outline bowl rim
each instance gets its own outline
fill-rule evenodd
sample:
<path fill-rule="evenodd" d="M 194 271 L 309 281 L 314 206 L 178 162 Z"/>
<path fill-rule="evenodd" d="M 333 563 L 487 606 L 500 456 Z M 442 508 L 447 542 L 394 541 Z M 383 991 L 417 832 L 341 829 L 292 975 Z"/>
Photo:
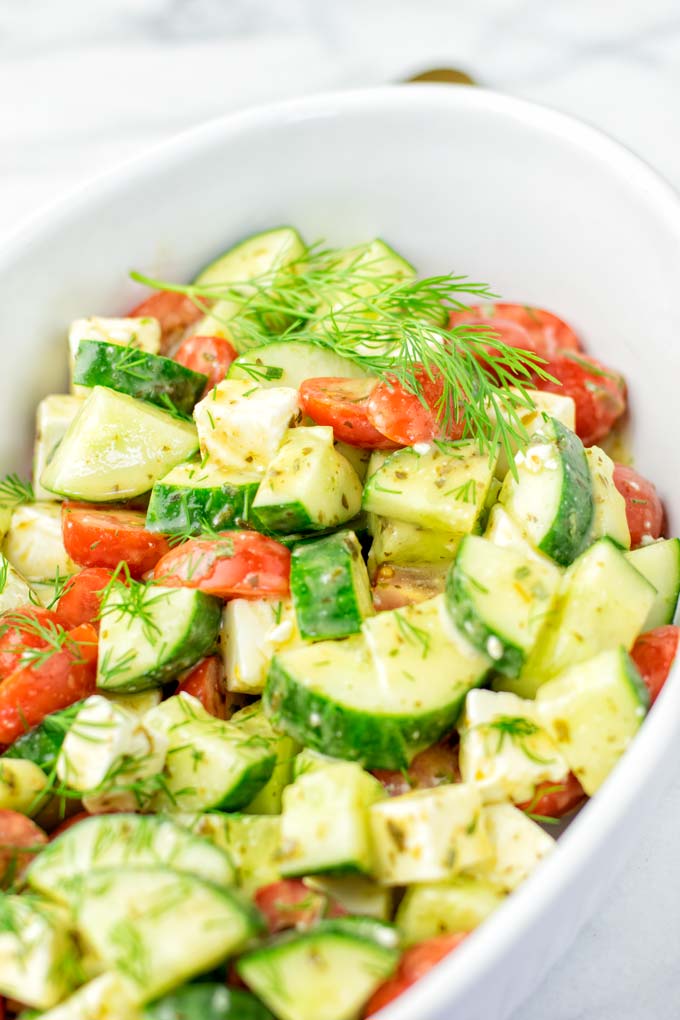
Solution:
<path fill-rule="evenodd" d="M 60 229 L 63 223 L 91 212 L 108 197 L 123 193 L 138 181 L 153 177 L 160 167 L 194 159 L 217 143 L 228 143 L 246 133 L 267 131 L 267 126 L 304 119 L 370 115 L 413 110 L 438 111 L 479 110 L 503 115 L 566 141 L 607 165 L 641 193 L 648 208 L 680 242 L 680 194 L 649 163 L 597 127 L 544 105 L 484 89 L 420 83 L 331 92 L 262 105 L 210 120 L 167 139 L 97 175 L 41 207 L 4 235 L 0 250 L 0 273 Z M 448 1001 L 470 992 L 523 934 L 527 937 L 541 915 L 548 914 L 562 891 L 582 876 L 594 851 L 603 844 L 643 794 L 653 776 L 657 790 L 663 787 L 663 771 L 658 767 L 669 754 L 680 727 L 680 661 L 676 663 L 654 710 L 596 799 L 587 804 L 560 839 L 558 846 L 524 884 L 454 953 L 417 984 L 417 993 L 408 992 L 379 1015 L 389 1020 L 412 1020 L 416 1003 L 418 1015 L 435 1015 Z"/>

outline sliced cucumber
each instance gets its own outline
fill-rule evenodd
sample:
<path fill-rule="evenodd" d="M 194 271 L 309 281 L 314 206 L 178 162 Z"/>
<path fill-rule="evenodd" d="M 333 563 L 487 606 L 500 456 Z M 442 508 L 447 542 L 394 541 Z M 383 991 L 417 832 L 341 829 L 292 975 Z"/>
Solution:
<path fill-rule="evenodd" d="M 607 537 L 624 549 L 630 549 L 631 540 L 626 514 L 626 501 L 614 484 L 613 475 L 615 465 L 609 456 L 597 446 L 586 448 L 585 452 L 591 477 L 593 500 L 593 516 L 589 541 L 594 541 L 600 538 Z"/>
<path fill-rule="evenodd" d="M 4 555 L 0 552 L 0 613 L 4 613 L 32 602 L 32 590 L 25 578 L 15 569 Z"/>
<path fill-rule="evenodd" d="M 142 1020 L 137 1007 L 138 995 L 129 981 L 121 974 L 113 972 L 105 972 L 89 981 L 56 1007 L 40 1015 L 40 1020 Z M 22 1020 L 30 1020 L 22 1012 Z"/>
<path fill-rule="evenodd" d="M 45 397 L 38 405 L 36 416 L 36 431 L 33 460 L 33 487 L 36 500 L 49 500 L 54 498 L 54 494 L 44 489 L 40 484 L 40 479 L 44 470 L 71 423 L 81 408 L 84 399 L 78 396 L 57 394 Z"/>
<path fill-rule="evenodd" d="M 642 627 L 643 632 L 674 622 L 680 591 L 680 539 L 674 538 L 667 540 L 662 540 L 626 553 L 626 559 L 656 588 L 657 596 Z"/>
<path fill-rule="evenodd" d="M 250 694 L 260 694 L 264 689 L 268 668 L 274 653 L 298 645 L 301 641 L 292 604 L 288 601 L 264 599 L 232 599 L 224 606 L 221 639 L 221 644 L 228 690 Z"/>
<path fill-rule="evenodd" d="M 48 785 L 48 778 L 44 771 L 35 763 L 26 759 L 3 756 L 0 760 L 0 810 L 9 810 L 31 815 L 35 813 L 41 805 L 43 799 L 40 795 L 45 791 Z"/>
<path fill-rule="evenodd" d="M 77 571 L 78 567 L 69 556 L 64 546 L 62 530 L 61 506 L 53 502 L 35 502 L 18 506 L 13 512 L 10 525 L 2 547 L 4 556 L 18 573 L 29 582 L 53 581 L 58 577 L 61 581 Z"/>
<path fill-rule="evenodd" d="M 0 994 L 37 1009 L 49 1009 L 70 993 L 78 978 L 77 951 L 70 934 L 69 919 L 60 908 L 32 897 L 3 894 L 0 898 Z"/>
<path fill-rule="evenodd" d="M 353 531 L 345 531 L 298 546 L 293 552 L 291 560 L 291 592 L 300 634 L 306 640 L 320 640 L 344 637 L 359 631 L 363 620 L 374 613 L 369 577 L 362 555 L 361 547 Z"/>
<path fill-rule="evenodd" d="M 530 394 L 534 409 L 517 406 L 517 414 L 527 434 L 531 435 L 540 428 L 547 417 L 555 418 L 563 424 L 569 431 L 575 432 L 575 404 L 572 397 L 561 394 L 532 390 Z M 508 456 L 505 449 L 501 447 L 496 468 L 496 477 L 502 481 L 505 477 L 509 468 Z M 517 452 L 520 444 L 510 438 L 510 447 L 513 457 Z"/>
<path fill-rule="evenodd" d="M 161 685 L 198 661 L 214 644 L 218 635 L 221 618 L 221 606 L 219 600 L 196 589 L 182 588 L 165 588 L 159 585 L 143 586 L 133 582 L 128 586 L 121 583 L 113 586 L 102 601 L 97 678 L 97 686 L 110 691 L 133 692 Z"/>
<path fill-rule="evenodd" d="M 496 504 L 491 510 L 484 535 L 487 540 L 500 547 L 509 548 L 520 553 L 527 559 L 531 559 L 544 564 L 550 564 L 554 562 L 548 557 L 536 549 L 527 539 L 519 525 L 512 518 L 501 504 Z"/>
<path fill-rule="evenodd" d="M 262 737 L 269 742 L 276 755 L 276 764 L 269 781 L 258 791 L 253 800 L 242 810 L 251 814 L 272 815 L 281 814 L 283 793 L 287 785 L 291 782 L 295 757 L 300 748 L 298 744 L 287 735 L 274 730 L 263 709 L 262 702 L 259 701 L 242 709 L 231 716 L 230 722 L 241 729 L 244 733 Z"/>
<path fill-rule="evenodd" d="M 447 606 L 456 625 L 473 645 L 492 659 L 496 671 L 511 677 L 518 675 L 552 609 L 561 577 L 559 569 L 548 561 L 544 564 L 527 558 L 511 549 L 497 546 L 482 537 L 466 536 L 462 541 L 455 561 L 448 575 L 446 592 Z"/>
<path fill-rule="evenodd" d="M 396 923 L 407 945 L 413 945 L 441 935 L 473 931 L 503 902 L 504 896 L 493 884 L 481 878 L 461 876 L 450 881 L 411 886 L 402 900 L 396 915 Z"/>
<path fill-rule="evenodd" d="M 194 406 L 202 394 L 208 381 L 206 375 L 193 371 L 170 358 L 96 340 L 82 340 L 79 345 L 74 368 L 74 382 L 85 387 L 104 386 L 135 398 L 148 401 L 171 412 L 190 416 Z"/>
<path fill-rule="evenodd" d="M 335 444 L 336 450 L 346 458 L 355 470 L 362 484 L 366 477 L 371 457 L 372 451 L 367 449 L 360 448 L 341 441 L 335 440 Z"/>
<path fill-rule="evenodd" d="M 602 650 L 623 646 L 630 648 L 641 631 L 655 600 L 656 590 L 630 563 L 615 544 L 608 539 L 600 539 L 578 558 L 564 575 L 555 609 L 525 665 L 519 678 L 498 681 L 499 686 L 525 697 L 533 697 L 541 684 L 567 667 L 590 658 Z"/>
<path fill-rule="evenodd" d="M 490 804 L 482 809 L 483 822 L 492 845 L 492 853 L 487 861 L 481 862 L 472 869 L 475 875 L 488 881 L 501 891 L 507 893 L 514 891 L 533 871 L 544 857 L 554 849 L 556 840 L 523 811 L 510 804 Z"/>
<path fill-rule="evenodd" d="M 617 763 L 641 725 L 649 706 L 648 692 L 625 647 L 602 652 L 593 658 L 567 669 L 541 687 L 536 696 L 537 713 L 589 796 L 596 792 Z"/>
<path fill-rule="evenodd" d="M 39 725 L 21 736 L 11 745 L 3 757 L 20 758 L 33 762 L 45 772 L 51 772 L 54 767 L 66 734 L 82 703 L 78 702 L 66 709 L 47 715 Z"/>
<path fill-rule="evenodd" d="M 147 1005 L 143 1013 L 142 1020 L 274 1020 L 268 1009 L 252 995 L 240 989 L 228 988 L 223 984 L 200 982 L 193 984 L 189 984 Z"/>
<path fill-rule="evenodd" d="M 245 895 L 252 896 L 258 888 L 273 883 L 281 878 L 280 864 L 281 828 L 281 820 L 279 816 L 267 816 L 239 814 L 231 814 L 222 817 L 225 821 L 229 852 L 237 867 L 238 883 Z"/>
<path fill-rule="evenodd" d="M 270 463 L 252 504 L 252 517 L 258 526 L 268 532 L 285 532 L 322 529 L 339 526 L 355 517 L 360 512 L 362 491 L 361 482 L 350 464 L 333 446 L 333 430 L 328 425 L 293 428 L 286 433 L 279 451 Z"/>
<path fill-rule="evenodd" d="M 380 467 L 368 477 L 364 491 L 363 506 L 365 510 L 386 517 L 437 530 L 449 531 L 453 536 L 472 532 L 482 510 L 493 475 L 494 462 L 470 440 L 455 443 L 436 443 L 420 454 L 415 448 L 405 448 L 390 455 Z"/>
<path fill-rule="evenodd" d="M 453 562 L 461 536 L 447 531 L 439 531 L 419 525 L 375 515 L 371 515 L 371 530 L 373 541 L 369 555 L 369 564 L 372 570 L 383 564 L 413 565 L 426 563 L 445 564 Z"/>
<path fill-rule="evenodd" d="M 246 526 L 250 513 L 250 508 L 261 478 L 253 472 L 228 471 L 208 463 L 191 462 L 179 465 L 154 484 L 147 511 L 146 526 L 149 530 L 171 535 L 190 535 L 212 530 L 216 531 Z"/>
<path fill-rule="evenodd" d="M 152 1000 L 191 977 L 221 963 L 227 955 L 239 951 L 260 928 L 260 921 L 254 911 L 232 891 L 194 875 L 161 867 L 128 867 L 99 869 L 72 879 L 69 890 L 76 910 L 76 926 L 79 935 L 106 968 L 122 972 L 134 985 L 142 1002 Z"/>
<path fill-rule="evenodd" d="M 154 354 L 160 353 L 161 329 L 159 321 L 154 317 L 132 318 L 114 318 L 93 317 L 86 319 L 72 321 L 69 332 L 69 362 L 72 392 L 82 396 L 87 396 L 87 390 L 73 384 L 74 365 L 81 341 L 86 340 L 94 340 L 126 346 Z"/>
<path fill-rule="evenodd" d="M 394 973 L 399 959 L 395 929 L 377 922 L 361 921 L 348 918 L 322 921 L 310 931 L 282 935 L 245 954 L 237 963 L 238 973 L 280 1020 L 355 1020 L 364 1004 L 381 983 Z"/>
<path fill-rule="evenodd" d="M 157 794 L 151 806 L 157 811 L 182 812 L 203 811 L 213 809 L 237 810 L 249 804 L 270 778 L 277 763 L 276 750 L 272 741 L 262 735 L 249 733 L 235 725 L 211 716 L 195 698 L 183 694 L 170 698 L 146 715 L 144 724 L 151 732 L 164 734 L 169 742 L 165 768 L 163 790 Z"/>
<path fill-rule="evenodd" d="M 128 499 L 146 492 L 173 467 L 190 458 L 198 449 L 198 438 L 194 426 L 142 401 L 103 387 L 94 387 L 80 409 L 39 480 L 48 491 L 72 498 L 96 502 Z"/>
<path fill-rule="evenodd" d="M 491 854 L 491 847 L 481 819 L 482 803 L 479 792 L 473 784 L 456 783 L 416 791 L 379 802 L 370 808 L 370 818 L 375 858 L 375 875 L 381 883 L 392 886 L 446 880 L 488 858 Z"/>
<path fill-rule="evenodd" d="M 327 347 L 301 340 L 287 340 L 274 342 L 243 353 L 231 364 L 227 378 L 250 380 L 264 387 L 286 386 L 298 389 L 303 381 L 312 378 L 330 377 L 353 378 L 364 378 L 367 374 L 362 368 Z"/>
<path fill-rule="evenodd" d="M 490 660 L 469 646 L 450 623 L 442 596 L 401 610 L 382 613 L 363 622 L 363 633 L 338 642 L 324 642 L 280 653 L 272 661 L 263 700 L 275 723 L 310 748 L 345 759 L 356 760 L 370 768 L 404 768 L 419 750 L 435 742 L 453 726 L 466 692 L 482 681 L 488 670 Z M 427 674 L 427 685 L 418 684 L 417 677 Z"/>
<path fill-rule="evenodd" d="M 338 762 L 303 773 L 284 791 L 281 827 L 281 871 L 284 876 L 291 877 L 328 872 L 371 873 L 374 864 L 369 823 L 369 807 L 386 796 L 383 786 L 357 764 L 350 762 Z"/>
<path fill-rule="evenodd" d="M 65 890 L 72 878 L 104 868 L 115 869 L 130 866 L 165 866 L 176 871 L 188 872 L 221 885 L 229 885 L 234 881 L 235 871 L 229 856 L 206 839 L 189 832 L 171 819 L 158 816 L 120 813 L 116 814 L 93 816 L 68 829 L 39 854 L 28 870 L 27 880 L 31 888 L 50 898 L 68 900 Z"/>
<path fill-rule="evenodd" d="M 547 419 L 532 437 L 530 445 L 515 457 L 517 475 L 508 472 L 500 496 L 500 501 L 536 547 L 563 566 L 569 565 L 583 549 L 588 539 L 593 518 L 593 498 L 591 478 L 583 446 L 579 438 L 556 419 Z"/>

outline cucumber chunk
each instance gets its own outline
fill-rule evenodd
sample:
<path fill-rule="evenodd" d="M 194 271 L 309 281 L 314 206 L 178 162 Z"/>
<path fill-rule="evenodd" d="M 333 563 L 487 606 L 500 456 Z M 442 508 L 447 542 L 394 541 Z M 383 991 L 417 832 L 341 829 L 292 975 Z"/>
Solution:
<path fill-rule="evenodd" d="M 395 922 L 403 937 L 406 945 L 413 945 L 440 935 L 473 931 L 504 901 L 504 894 L 495 886 L 485 879 L 468 876 L 460 876 L 450 881 L 417 885 L 409 887 L 398 909 Z"/>
<path fill-rule="evenodd" d="M 137 997 L 134 988 L 121 973 L 105 972 L 82 986 L 64 1001 L 46 1013 L 40 1014 L 40 1020 L 142 1020 L 137 1007 Z M 21 1013 L 22 1020 L 30 1018 Z"/>
<path fill-rule="evenodd" d="M 159 816 L 122 813 L 89 817 L 67 830 L 49 844 L 34 860 L 27 873 L 27 880 L 31 888 L 51 898 L 68 901 L 65 891 L 71 879 L 103 868 L 113 869 L 131 866 L 163 865 L 176 871 L 187 872 L 221 885 L 230 885 L 235 879 L 235 870 L 227 853 L 200 836 L 191 834 L 173 820 Z"/>
<path fill-rule="evenodd" d="M 48 773 L 54 768 L 60 750 L 71 724 L 83 702 L 78 702 L 66 709 L 48 715 L 38 726 L 23 734 L 13 743 L 1 758 L 24 759 L 32 762 Z"/>
<path fill-rule="evenodd" d="M 63 496 L 95 502 L 128 499 L 146 492 L 174 466 L 190 458 L 198 449 L 198 437 L 193 424 L 178 419 L 154 406 L 110 389 L 98 386 L 93 388 L 44 471 L 40 481 L 44 488 Z"/>
<path fill-rule="evenodd" d="M 438 564 L 448 564 L 454 560 L 461 536 L 447 531 L 440 531 L 414 524 L 371 514 L 370 527 L 373 539 L 369 555 L 369 566 L 372 571 L 384 564 L 411 565 L 427 563 Z"/>
<path fill-rule="evenodd" d="M 532 390 L 530 396 L 535 409 L 518 406 L 516 410 L 519 418 L 527 434 L 531 435 L 540 428 L 547 417 L 555 418 L 564 425 L 569 431 L 575 432 L 575 404 L 572 397 L 561 394 Z M 496 468 L 496 477 L 502 481 L 510 468 L 506 450 L 502 447 L 500 451 Z M 519 448 L 518 442 L 510 437 L 510 451 L 514 456 Z"/>
<path fill-rule="evenodd" d="M 184 981 L 221 963 L 228 955 L 238 952 L 261 927 L 258 915 L 232 891 L 194 875 L 161 867 L 127 867 L 100 869 L 76 877 L 68 884 L 72 902 L 77 905 L 76 924 L 78 934 L 106 968 L 122 972 L 134 986 L 141 1002 L 152 1000 Z"/>
<path fill-rule="evenodd" d="M 623 549 L 630 549 L 631 544 L 630 533 L 627 521 L 625 500 L 614 484 L 613 475 L 615 465 L 609 456 L 596 445 L 585 449 L 585 453 L 591 477 L 593 500 L 593 516 L 589 541 L 592 542 L 600 538 L 608 537 Z"/>
<path fill-rule="evenodd" d="M 537 561 L 544 565 L 554 563 L 550 558 L 540 552 L 529 542 L 519 526 L 501 504 L 497 503 L 491 510 L 484 535 L 487 540 L 500 547 L 512 549 L 522 554 L 526 559 Z"/>
<path fill-rule="evenodd" d="M 542 632 L 519 677 L 496 682 L 499 687 L 513 691 L 523 697 L 533 697 L 542 683 L 571 665 L 588 659 L 602 650 L 623 646 L 630 648 L 641 631 L 655 600 L 656 592 L 652 585 L 632 566 L 615 544 L 608 539 L 601 539 L 580 556 L 565 573 L 554 611 Z"/>
<path fill-rule="evenodd" d="M 249 733 L 236 725 L 216 718 L 209 714 L 196 698 L 184 694 L 170 698 L 146 715 L 145 724 L 148 730 L 166 735 L 169 744 L 164 772 L 164 787 L 152 801 L 153 810 L 171 813 L 201 811 L 213 809 L 237 810 L 247 805 L 271 777 L 277 762 L 275 743 L 262 735 Z"/>
<path fill-rule="evenodd" d="M 63 540 L 61 513 L 61 506 L 53 502 L 36 502 L 19 506 L 13 512 L 9 528 L 3 544 L 3 555 L 18 573 L 29 582 L 53 581 L 56 577 L 62 581 L 79 569 L 66 552 Z"/>
<path fill-rule="evenodd" d="M 338 762 L 303 773 L 284 791 L 281 827 L 281 873 L 286 877 L 304 876 L 311 873 L 338 872 L 371 873 L 374 864 L 369 823 L 369 807 L 386 796 L 383 786 L 357 764 L 350 762 Z"/>
<path fill-rule="evenodd" d="M 472 531 L 482 511 L 493 476 L 494 464 L 486 453 L 482 453 L 474 441 L 461 441 L 456 443 L 439 443 L 429 446 L 426 452 L 419 453 L 411 446 L 391 454 L 375 472 L 369 474 L 364 491 L 363 508 L 378 515 L 461 536 Z"/>
<path fill-rule="evenodd" d="M 187 985 L 147 1005 L 144 1010 L 141 1020 L 274 1020 L 269 1010 L 252 995 L 240 989 L 227 988 L 224 984 L 202 982 Z"/>
<path fill-rule="evenodd" d="M 170 358 L 96 340 L 82 340 L 79 345 L 74 368 L 74 382 L 85 387 L 104 386 L 135 398 L 148 401 L 171 412 L 190 416 L 194 406 L 201 396 L 207 382 L 207 376 L 189 369 Z"/>
<path fill-rule="evenodd" d="M 265 706 L 275 723 L 310 748 L 345 759 L 356 760 L 370 768 L 405 768 L 418 751 L 435 742 L 453 726 L 467 691 L 485 678 L 490 660 L 470 646 L 451 625 L 442 596 L 365 620 L 362 635 L 354 635 L 340 642 L 323 642 L 275 654 L 269 672 L 264 696 Z M 424 674 L 429 678 L 426 686 L 413 681 Z"/>
<path fill-rule="evenodd" d="M 299 745 L 287 735 L 274 730 L 268 718 L 264 712 L 262 702 L 259 701 L 242 709 L 231 716 L 230 722 L 241 729 L 244 733 L 262 737 L 269 742 L 276 755 L 276 764 L 270 778 L 258 792 L 250 803 L 243 809 L 245 813 L 268 815 L 281 813 L 284 790 L 292 780 L 295 757 L 299 750 Z"/>
<path fill-rule="evenodd" d="M 500 496 L 500 501 L 536 547 L 562 566 L 568 566 L 582 551 L 588 539 L 593 518 L 593 498 L 591 478 L 583 446 L 579 438 L 554 418 L 548 418 L 531 438 L 530 446 L 515 457 L 517 477 L 510 473 L 506 476 Z"/>
<path fill-rule="evenodd" d="M 32 815 L 40 808 L 43 799 L 39 795 L 48 787 L 48 778 L 44 771 L 35 763 L 26 759 L 3 756 L 0 760 L 0 810 L 10 810 Z"/>
<path fill-rule="evenodd" d="M 300 634 L 306 640 L 319 640 L 345 637 L 360 631 L 363 620 L 374 613 L 369 578 L 358 539 L 353 531 L 345 531 L 300 545 L 293 552 L 291 560 L 291 592 Z"/>
<path fill-rule="evenodd" d="M 381 983 L 393 973 L 399 960 L 396 931 L 390 926 L 367 920 L 352 924 L 352 918 L 322 921 L 311 931 L 280 935 L 264 945 L 248 952 L 236 963 L 239 974 L 280 1020 L 355 1020 L 362 1006 Z"/>
<path fill-rule="evenodd" d="M 236 814 L 222 816 L 225 822 L 229 852 L 237 867 L 238 883 L 244 894 L 250 897 L 261 887 L 277 881 L 281 878 L 280 861 L 279 855 L 281 843 L 281 820 L 279 816 L 268 816 Z M 211 817 L 205 814 L 203 818 Z"/>
<path fill-rule="evenodd" d="M 24 1005 L 38 1009 L 49 1009 L 71 992 L 77 978 L 77 950 L 70 934 L 68 917 L 56 905 L 41 902 L 34 897 L 3 894 L 0 898 L 0 994 L 19 1001 Z"/>
<path fill-rule="evenodd" d="M 228 471 L 208 463 L 191 462 L 179 465 L 154 484 L 147 511 L 146 526 L 148 530 L 171 535 L 197 535 L 204 531 L 215 531 L 244 527 L 248 522 L 252 501 L 258 489 L 260 477 L 253 472 Z"/>
<path fill-rule="evenodd" d="M 4 555 L 0 552 L 0 614 L 16 609 L 32 602 L 32 590 L 25 578 L 15 569 Z"/>
<path fill-rule="evenodd" d="M 511 677 L 518 675 L 552 609 L 561 577 L 559 569 L 548 561 L 544 563 L 529 559 L 509 548 L 502 548 L 480 537 L 467 535 L 462 541 L 455 561 L 448 575 L 446 591 L 447 607 L 456 625 L 473 645 L 492 659 L 496 671 Z"/>
<path fill-rule="evenodd" d="M 196 589 L 172 588 L 131 582 L 127 585 L 115 583 L 102 600 L 97 679 L 97 686 L 110 691 L 134 692 L 161 685 L 198 661 L 216 642 L 221 619 L 221 606 L 219 600 Z"/>
<path fill-rule="evenodd" d="M 680 539 L 675 538 L 667 540 L 662 540 L 626 553 L 626 559 L 655 587 L 657 594 L 655 600 L 642 627 L 643 632 L 674 622 L 680 591 Z"/>
<path fill-rule="evenodd" d="M 72 392 L 82 396 L 87 396 L 87 390 L 75 385 L 73 381 L 74 366 L 80 344 L 84 340 L 95 340 L 128 347 L 154 354 L 159 353 L 161 340 L 161 330 L 159 321 L 153 317 L 133 318 L 115 318 L 92 317 L 72 321 L 69 332 L 69 363 Z"/>
<path fill-rule="evenodd" d="M 83 398 L 78 396 L 57 394 L 45 397 L 38 405 L 36 413 L 36 433 L 34 449 L 32 477 L 35 497 L 39 500 L 52 500 L 55 496 L 41 486 L 40 479 L 44 470 L 71 423 L 82 406 Z"/>
<path fill-rule="evenodd" d="M 272 533 L 322 529 L 338 526 L 350 520 L 360 512 L 362 489 L 358 476 L 350 464 L 333 446 L 333 429 L 329 425 L 292 428 L 287 432 L 278 452 L 271 461 L 252 504 L 252 517 L 260 528 Z"/>
<path fill-rule="evenodd" d="M 227 378 L 249 380 L 264 387 L 286 386 L 298 389 L 303 381 L 313 378 L 331 377 L 340 378 L 364 378 L 367 374 L 362 368 L 328 348 L 302 340 L 275 341 L 243 353 L 230 366 Z"/>
<path fill-rule="evenodd" d="M 274 654 L 281 650 L 298 645 L 301 641 L 292 604 L 288 601 L 265 599 L 232 599 L 224 606 L 221 639 L 221 645 L 228 690 L 249 694 L 260 694 L 264 689 L 268 668 Z"/>
<path fill-rule="evenodd" d="M 607 651 L 567 669 L 541 687 L 535 698 L 538 715 L 588 795 L 594 794 L 606 779 L 639 729 L 649 707 L 649 694 L 625 647 Z"/>

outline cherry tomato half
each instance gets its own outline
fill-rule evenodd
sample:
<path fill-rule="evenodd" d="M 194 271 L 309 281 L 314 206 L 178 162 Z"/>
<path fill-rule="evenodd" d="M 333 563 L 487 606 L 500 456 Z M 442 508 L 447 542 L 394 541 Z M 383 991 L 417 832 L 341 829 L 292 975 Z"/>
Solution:
<path fill-rule="evenodd" d="M 65 628 L 65 622 L 57 612 L 29 605 L 3 613 L 0 617 L 0 678 L 7 677 L 35 657 L 33 653 L 56 646 Z"/>
<path fill-rule="evenodd" d="M 168 542 L 163 535 L 148 531 L 144 514 L 137 511 L 98 508 L 82 504 L 65 502 L 62 506 L 62 531 L 65 548 L 74 561 L 84 567 L 100 567 L 115 569 L 121 561 L 125 561 L 132 576 L 138 578 L 155 566 L 159 559 L 169 551 Z"/>
<path fill-rule="evenodd" d="M 57 604 L 59 615 L 67 627 L 72 628 L 85 623 L 90 623 L 97 627 L 100 608 L 102 591 L 109 583 L 113 575 L 112 571 L 99 567 L 84 568 L 84 569 L 69 579 Z"/>
<path fill-rule="evenodd" d="M 468 933 L 456 933 L 434 937 L 405 950 L 395 975 L 378 988 L 369 1001 L 364 1011 L 364 1018 L 371 1017 L 391 1003 L 426 974 L 446 956 L 460 945 Z"/>
<path fill-rule="evenodd" d="M 637 667 L 650 695 L 650 705 L 654 703 L 664 685 L 676 656 L 680 637 L 680 627 L 672 625 L 666 625 L 654 629 L 638 637 L 631 651 L 631 657 Z"/>
<path fill-rule="evenodd" d="M 184 692 L 196 697 L 210 714 L 220 719 L 227 719 L 227 707 L 226 688 L 222 663 L 221 659 L 217 656 L 208 656 L 195 665 L 184 677 L 177 689 L 176 694 Z"/>
<path fill-rule="evenodd" d="M 299 389 L 300 404 L 304 413 L 317 424 L 332 426 L 337 440 L 362 448 L 371 449 L 393 449 L 395 444 L 376 429 L 369 419 L 368 410 L 369 397 L 378 384 L 377 379 L 351 379 L 326 377 L 304 380 Z"/>
<path fill-rule="evenodd" d="M 0 810 L 0 886 L 6 886 L 13 883 L 33 859 L 35 855 L 48 841 L 46 834 L 36 823 L 21 813 L 11 810 Z"/>
<path fill-rule="evenodd" d="M 544 367 L 546 372 L 553 376 L 558 382 L 540 379 L 535 382 L 539 390 L 572 397 L 575 403 L 576 431 L 585 446 L 591 446 L 609 433 L 614 424 L 626 410 L 626 385 L 622 376 L 594 359 L 581 354 L 577 355 L 563 354 L 551 359 Z"/>
<path fill-rule="evenodd" d="M 264 917 L 271 934 L 276 932 L 291 928 L 310 928 L 324 917 L 337 917 L 346 915 L 347 911 L 331 898 L 322 893 L 309 889 L 301 879 L 288 879 L 272 883 L 257 890 L 254 899 L 255 904 Z"/>
<path fill-rule="evenodd" d="M 190 298 L 183 294 L 169 291 L 158 291 L 140 303 L 127 314 L 131 317 L 153 317 L 159 321 L 161 329 L 161 353 L 166 353 L 180 337 L 186 328 L 201 318 L 204 313 L 194 303 Z"/>
<path fill-rule="evenodd" d="M 442 742 L 425 749 L 416 756 L 406 772 L 387 770 L 374 770 L 373 774 L 381 783 L 390 796 L 398 796 L 419 789 L 426 789 L 460 781 L 458 747 Z"/>
<path fill-rule="evenodd" d="M 562 818 L 575 810 L 587 797 L 577 777 L 571 771 L 562 783 L 543 782 L 537 786 L 533 797 L 530 801 L 517 805 L 521 809 L 533 815 L 549 818 Z"/>
<path fill-rule="evenodd" d="M 192 370 L 206 375 L 208 379 L 205 389 L 206 393 L 224 379 L 230 366 L 237 356 L 237 351 L 229 341 L 221 337 L 193 335 L 184 339 L 175 353 L 174 360 Z"/>
<path fill-rule="evenodd" d="M 509 346 L 532 351 L 547 360 L 556 356 L 559 352 L 567 350 L 580 351 L 581 345 L 575 332 L 559 317 L 543 309 L 525 305 L 500 302 L 499 303 L 474 306 L 464 310 L 451 312 L 450 327 L 465 324 L 485 326 L 497 333 L 501 341 Z"/>
<path fill-rule="evenodd" d="M 191 587 L 225 599 L 234 597 L 253 598 L 268 597 L 286 597 L 289 591 L 290 551 L 279 543 L 256 532 L 244 531 L 223 532 L 218 538 L 190 540 L 179 545 L 164 556 L 154 567 L 154 578 L 171 587 Z"/>
<path fill-rule="evenodd" d="M 624 498 L 626 506 L 626 515 L 631 538 L 631 548 L 638 548 L 645 537 L 656 539 L 662 535 L 664 514 L 663 506 L 653 483 L 628 466 L 616 464 L 613 477 L 616 488 Z"/>
<path fill-rule="evenodd" d="M 422 369 L 416 373 L 419 390 L 423 399 L 407 390 L 395 380 L 389 378 L 379 383 L 370 394 L 367 407 L 369 421 L 380 432 L 399 445 L 410 445 L 421 442 L 428 442 L 438 437 L 457 439 L 463 435 L 464 422 L 460 413 L 457 421 L 453 419 L 445 432 L 442 423 L 442 406 L 443 386 L 440 379 L 433 379 Z M 451 419 L 455 413 L 451 408 Z"/>

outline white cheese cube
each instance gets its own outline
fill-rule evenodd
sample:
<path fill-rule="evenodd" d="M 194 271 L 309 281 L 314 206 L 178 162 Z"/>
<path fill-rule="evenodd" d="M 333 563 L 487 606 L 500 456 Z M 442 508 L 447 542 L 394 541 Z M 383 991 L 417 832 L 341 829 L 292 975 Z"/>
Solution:
<path fill-rule="evenodd" d="M 71 323 L 68 339 L 69 351 L 69 363 L 72 392 L 85 395 L 89 392 L 88 388 L 74 385 L 72 381 L 76 354 L 81 340 L 96 340 L 125 346 L 129 345 L 152 354 L 158 354 L 160 350 L 161 336 L 161 327 L 157 319 L 151 317 L 137 318 L 110 318 L 94 317 L 76 320 Z"/>
<path fill-rule="evenodd" d="M 66 913 L 46 902 L 37 903 L 22 896 L 4 895 L 0 903 L 2 920 L 0 928 L 0 993 L 38 1010 L 49 1009 L 70 992 L 76 954 L 76 950 L 68 931 Z"/>
<path fill-rule="evenodd" d="M 464 711 L 460 725 L 460 768 L 463 781 L 477 785 L 485 804 L 508 800 L 517 803 L 531 801 L 537 785 L 545 781 L 556 783 L 566 779 L 570 768 L 547 732 L 535 719 L 535 704 L 510 693 L 477 689 L 469 692 L 466 698 Z"/>
<path fill-rule="evenodd" d="M 300 415 L 297 390 L 287 387 L 262 388 L 248 381 L 227 379 L 217 385 L 194 409 L 194 413 L 202 455 L 221 467 L 262 473 L 277 452 L 287 429 L 299 421 Z"/>
<path fill-rule="evenodd" d="M 52 500 L 61 498 L 40 486 L 40 481 L 43 471 L 54 451 L 83 404 L 83 400 L 80 396 L 56 394 L 45 398 L 39 403 L 36 414 L 36 433 L 33 462 L 33 488 L 37 500 Z"/>
<path fill-rule="evenodd" d="M 221 645 L 228 690 L 257 695 L 263 691 L 269 665 L 274 654 L 301 642 L 294 610 L 290 601 L 233 599 L 227 603 L 223 611 Z"/>
<path fill-rule="evenodd" d="M 523 882 L 546 854 L 554 848 L 555 840 L 521 810 L 509 804 L 495 804 L 483 808 L 482 815 L 494 852 L 492 861 L 470 869 L 486 878 L 502 891 L 511 892 Z"/>
<path fill-rule="evenodd" d="M 29 581 L 50 581 L 57 577 L 62 580 L 80 569 L 67 554 L 62 538 L 61 505 L 57 503 L 36 502 L 17 507 L 12 516 L 10 526 L 4 542 L 2 551 L 13 567 Z"/>

